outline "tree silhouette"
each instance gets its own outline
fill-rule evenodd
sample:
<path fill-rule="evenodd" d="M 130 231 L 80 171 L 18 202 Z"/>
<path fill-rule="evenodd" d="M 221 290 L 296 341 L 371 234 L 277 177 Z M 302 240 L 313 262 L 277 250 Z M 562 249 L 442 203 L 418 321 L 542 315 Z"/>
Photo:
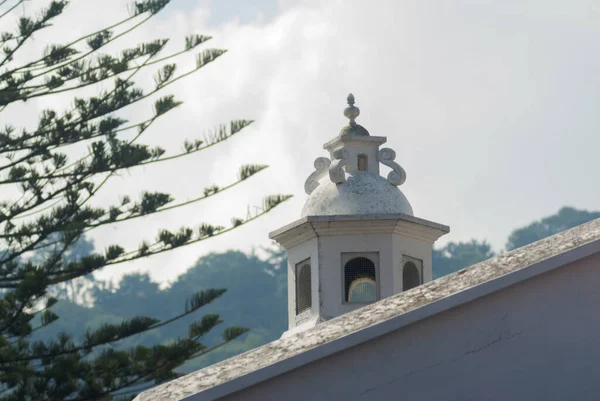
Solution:
<path fill-rule="evenodd" d="M 434 249 L 432 256 L 433 278 L 434 279 L 453 273 L 463 268 L 467 267 L 495 256 L 490 244 L 485 241 L 472 240 L 469 242 L 451 242 L 441 249 Z"/>
<path fill-rule="evenodd" d="M 539 221 L 534 222 L 524 227 L 514 230 L 509 237 L 505 248 L 509 251 L 537 241 L 563 231 L 585 223 L 595 219 L 600 218 L 600 212 L 596 212 L 584 210 L 579 210 L 572 207 L 564 206 L 556 214 L 543 218 Z"/>
<path fill-rule="evenodd" d="M 0 200 L 0 376 L 0 398 L 7 400 L 102 400 L 121 397 L 128 398 L 145 388 L 177 377 L 174 369 L 189 360 L 211 351 L 200 340 L 221 321 L 217 314 L 209 314 L 189 325 L 187 336 L 165 344 L 119 349 L 118 341 L 168 324 L 193 313 L 222 295 L 225 289 L 207 289 L 191 294 L 180 313 L 163 320 L 142 316 L 129 318 L 117 323 L 107 323 L 94 330 L 85 330 L 80 341 L 64 333 L 55 338 L 31 341 L 30 336 L 58 319 L 51 307 L 57 302 L 48 289 L 87 276 L 100 269 L 165 252 L 226 233 L 263 215 L 289 197 L 281 195 L 267 196 L 261 208 L 244 218 L 233 218 L 229 228 L 205 223 L 175 231 L 161 230 L 154 241 L 142 240 L 138 248 L 127 250 L 117 244 L 110 245 L 101 253 L 83 254 L 76 252 L 76 246 L 84 234 L 98 227 L 115 224 L 187 205 L 216 195 L 263 170 L 265 165 L 242 165 L 237 180 L 224 186 L 211 186 L 192 200 L 178 203 L 169 193 L 144 191 L 136 201 L 124 195 L 119 203 L 105 207 L 91 206 L 90 202 L 117 172 L 154 163 L 160 163 L 198 153 L 231 138 L 253 122 L 249 120 L 236 120 L 216 128 L 203 138 L 185 140 L 182 153 L 168 154 L 162 148 L 139 143 L 156 121 L 181 104 L 172 94 L 163 94 L 167 87 L 204 67 L 225 53 L 222 49 L 206 49 L 196 55 L 194 69 L 179 73 L 173 58 L 193 51 L 211 38 L 203 35 L 187 36 L 180 51 L 162 56 L 168 40 L 157 39 L 122 50 L 118 55 L 100 54 L 105 47 L 139 28 L 167 6 L 171 0 L 146 0 L 133 2 L 129 16 L 107 27 L 64 44 L 50 44 L 39 58 L 21 64 L 14 58 L 36 33 L 57 22 L 68 4 L 69 0 L 54 0 L 37 13 L 18 18 L 16 32 L 0 32 L 3 53 L 0 57 L 0 114 L 6 118 L 15 104 L 112 81 L 112 87 L 93 96 L 73 97 L 73 106 L 63 112 L 48 108 L 40 114 L 34 129 L 5 125 L 0 131 L 0 184 L 18 195 Z M 152 96 L 160 96 L 153 103 L 152 113 L 143 120 L 131 123 L 116 114 L 129 106 L 145 100 Z M 139 71 L 156 67 L 153 87 L 145 90 L 136 86 L 133 80 Z M 219 348 L 247 331 L 240 327 L 225 328 Z M 9 7 L 0 14 L 1 19 L 26 0 L 0 0 L 0 6 Z"/>

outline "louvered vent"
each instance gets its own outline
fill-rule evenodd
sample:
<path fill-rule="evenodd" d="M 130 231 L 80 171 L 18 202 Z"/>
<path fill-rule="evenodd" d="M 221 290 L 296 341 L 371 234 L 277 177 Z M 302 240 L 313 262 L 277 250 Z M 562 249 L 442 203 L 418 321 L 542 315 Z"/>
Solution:
<path fill-rule="evenodd" d="M 296 265 L 296 313 L 297 315 L 311 308 L 312 304 L 311 269 L 310 259 L 309 259 Z"/>

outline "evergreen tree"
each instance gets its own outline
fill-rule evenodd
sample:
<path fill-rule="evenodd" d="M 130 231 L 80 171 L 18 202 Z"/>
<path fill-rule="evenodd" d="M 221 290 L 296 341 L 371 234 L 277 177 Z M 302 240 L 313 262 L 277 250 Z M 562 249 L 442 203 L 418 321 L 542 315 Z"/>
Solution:
<path fill-rule="evenodd" d="M 211 351 L 200 340 L 221 321 L 218 315 L 211 314 L 190 325 L 186 336 L 168 344 L 119 349 L 117 341 L 166 325 L 191 314 L 222 295 L 225 289 L 211 289 L 191 294 L 180 314 L 161 321 L 152 317 L 131 317 L 117 324 L 104 324 L 98 329 L 85 331 L 79 339 L 66 334 L 38 341 L 31 341 L 31 335 L 59 318 L 51 309 L 57 300 L 49 294 L 53 287 L 90 274 L 100 269 L 157 254 L 228 232 L 266 213 L 288 197 L 280 195 L 268 196 L 257 212 L 244 218 L 233 218 L 230 228 L 201 223 L 197 228 L 185 227 L 175 232 L 161 230 L 155 241 L 142 240 L 138 249 L 127 250 L 116 244 L 107 247 L 104 252 L 85 255 L 72 251 L 85 232 L 108 224 L 112 225 L 182 206 L 213 196 L 263 170 L 265 165 L 242 166 L 237 181 L 221 188 L 213 185 L 193 200 L 178 203 L 166 192 L 143 192 L 137 201 L 124 196 L 119 203 L 106 207 L 90 207 L 90 201 L 107 182 L 122 170 L 170 160 L 202 151 L 230 138 L 253 121 L 237 120 L 218 128 L 206 138 L 185 141 L 182 153 L 169 155 L 161 148 L 139 142 L 156 120 L 181 104 L 172 94 L 164 94 L 164 89 L 215 60 L 226 51 L 218 49 L 203 50 L 197 55 L 195 69 L 179 73 L 173 58 L 196 49 L 210 38 L 199 34 L 186 37 L 181 51 L 163 55 L 167 39 L 153 40 L 111 55 L 101 53 L 106 46 L 139 28 L 167 6 L 170 0 L 143 0 L 133 2 L 129 16 L 103 29 L 67 43 L 49 45 L 41 57 L 27 62 L 19 62 L 16 56 L 36 33 L 57 22 L 68 4 L 68 0 L 53 0 L 44 9 L 18 20 L 16 31 L 0 33 L 3 53 L 0 57 L 0 112 L 5 117 L 14 104 L 112 81 L 112 88 L 90 97 L 75 97 L 71 108 L 65 111 L 43 110 L 33 130 L 6 125 L 0 131 L 0 185 L 10 189 L 0 201 L 0 398 L 6 400 L 102 400 L 128 398 L 145 388 L 177 377 L 173 370 L 188 360 Z M 153 104 L 153 112 L 144 120 L 130 123 L 116 113 L 154 95 L 160 96 Z M 138 71 L 156 67 L 155 86 L 147 91 L 137 87 L 133 80 Z M 245 332 L 244 328 L 230 327 L 224 330 L 221 346 Z M 27 0 L 0 0 L 0 4 L 9 10 L 0 13 L 0 20 Z M 77 153 L 82 147 L 73 144 L 88 145 L 88 151 Z M 19 193 L 8 200 L 6 194 Z"/>
<path fill-rule="evenodd" d="M 450 274 L 467 267 L 495 256 L 490 244 L 485 241 L 478 241 L 473 239 L 469 242 L 450 242 L 442 248 L 433 250 L 432 257 L 433 279 L 435 279 Z"/>
<path fill-rule="evenodd" d="M 563 206 L 556 214 L 545 217 L 526 226 L 517 229 L 511 232 L 506 245 L 507 251 L 515 249 L 540 240 L 563 231 L 596 219 L 600 218 L 600 212 L 594 211 L 580 210 L 567 206 Z"/>

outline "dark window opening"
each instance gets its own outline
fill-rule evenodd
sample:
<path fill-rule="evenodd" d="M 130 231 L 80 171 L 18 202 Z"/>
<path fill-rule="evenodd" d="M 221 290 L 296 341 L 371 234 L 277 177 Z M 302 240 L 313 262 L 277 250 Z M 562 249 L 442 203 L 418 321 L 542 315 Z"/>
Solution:
<path fill-rule="evenodd" d="M 358 171 L 367 171 L 368 169 L 368 160 L 366 155 L 362 154 L 361 154 L 359 155 L 358 156 L 357 163 Z"/>
<path fill-rule="evenodd" d="M 312 304 L 311 277 L 311 268 L 310 263 L 303 262 L 296 266 L 296 314 L 299 314 L 311 308 Z"/>
<path fill-rule="evenodd" d="M 344 276 L 345 302 L 350 303 L 366 303 L 375 302 L 377 298 L 376 270 L 375 265 L 370 259 L 363 257 L 356 257 L 347 262 L 344 267 Z"/>
<path fill-rule="evenodd" d="M 421 280 L 419 271 L 416 265 L 412 262 L 406 262 L 403 268 L 403 291 L 406 291 L 416 287 L 421 284 Z"/>

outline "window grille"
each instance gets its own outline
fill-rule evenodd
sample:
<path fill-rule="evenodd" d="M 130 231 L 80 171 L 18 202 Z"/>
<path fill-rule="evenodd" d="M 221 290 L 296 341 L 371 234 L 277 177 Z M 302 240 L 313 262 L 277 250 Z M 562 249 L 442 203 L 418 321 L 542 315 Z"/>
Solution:
<path fill-rule="evenodd" d="M 414 263 L 409 261 L 409 262 L 405 263 L 403 269 L 403 291 L 407 291 L 420 285 L 421 281 L 419 270 Z"/>
<path fill-rule="evenodd" d="M 366 171 L 368 170 L 367 163 L 368 160 L 366 155 L 362 154 L 360 154 L 359 156 L 358 154 L 357 165 L 358 171 Z"/>
<path fill-rule="evenodd" d="M 297 315 L 311 308 L 312 304 L 311 275 L 311 269 L 310 260 L 306 260 L 296 265 L 296 313 Z"/>
<path fill-rule="evenodd" d="M 375 302 L 377 298 L 376 268 L 374 262 L 367 258 L 363 257 L 355 257 L 347 262 L 344 267 L 344 278 L 345 302 L 352 303 L 366 303 Z"/>

